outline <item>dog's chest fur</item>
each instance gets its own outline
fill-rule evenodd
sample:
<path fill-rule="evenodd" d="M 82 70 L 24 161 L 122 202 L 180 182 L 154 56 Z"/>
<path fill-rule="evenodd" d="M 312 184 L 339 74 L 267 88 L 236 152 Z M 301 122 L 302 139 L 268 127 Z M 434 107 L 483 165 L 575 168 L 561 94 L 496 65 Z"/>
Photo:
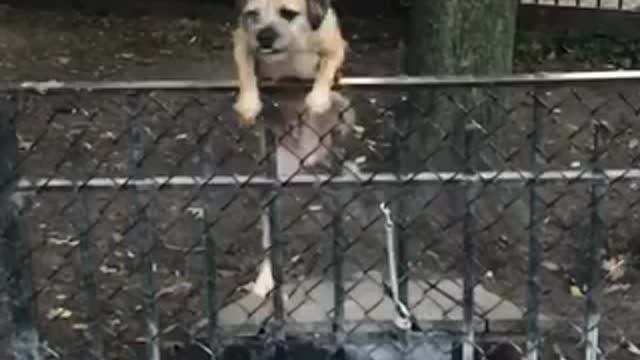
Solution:
<path fill-rule="evenodd" d="M 305 80 L 314 78 L 317 72 L 319 63 L 319 56 L 313 52 L 302 52 L 294 54 L 290 54 L 285 58 L 276 62 L 268 62 L 257 58 L 257 72 L 258 77 L 275 81 L 285 78 L 296 78 Z"/>

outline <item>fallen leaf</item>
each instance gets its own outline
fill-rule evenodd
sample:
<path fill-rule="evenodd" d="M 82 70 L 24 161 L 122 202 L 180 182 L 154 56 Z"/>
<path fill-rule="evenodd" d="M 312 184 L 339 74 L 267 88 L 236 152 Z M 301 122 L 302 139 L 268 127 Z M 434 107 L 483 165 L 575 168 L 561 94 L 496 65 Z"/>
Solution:
<path fill-rule="evenodd" d="M 582 291 L 578 286 L 574 285 L 573 284 L 570 288 L 570 292 L 571 296 L 576 297 L 583 297 L 584 295 Z"/>
<path fill-rule="evenodd" d="M 117 243 L 121 243 L 124 239 L 124 236 L 122 234 L 118 233 L 113 233 L 112 236 L 112 240 Z"/>
<path fill-rule="evenodd" d="M 637 356 L 640 356 L 640 348 L 638 348 L 635 344 L 630 342 L 631 341 L 627 341 L 627 350 L 631 353 Z"/>
<path fill-rule="evenodd" d="M 610 294 L 621 291 L 624 292 L 628 291 L 631 287 L 631 285 L 629 284 L 615 284 L 610 286 L 609 286 L 604 289 L 604 294 Z"/>
<path fill-rule="evenodd" d="M 196 207 L 191 207 L 187 209 L 187 213 L 193 216 L 197 219 L 200 220 L 204 218 L 205 211 L 204 208 Z"/>
<path fill-rule="evenodd" d="M 76 323 L 72 325 L 72 329 L 78 331 L 83 331 L 88 329 L 88 325 L 83 323 Z"/>
<path fill-rule="evenodd" d="M 156 299 L 165 295 L 171 295 L 185 293 L 189 292 L 192 289 L 193 285 L 191 282 L 183 281 L 163 288 L 159 290 L 156 294 Z"/>
<path fill-rule="evenodd" d="M 48 320 L 61 319 L 65 320 L 70 318 L 72 316 L 72 312 L 69 310 L 62 307 L 58 307 L 56 308 L 50 309 L 47 315 Z"/>
<path fill-rule="evenodd" d="M 80 241 L 72 241 L 72 237 L 71 236 L 67 236 L 67 237 L 61 239 L 57 238 L 49 238 L 47 241 L 53 245 L 60 246 L 69 246 L 74 247 L 78 245 Z"/>
<path fill-rule="evenodd" d="M 550 261 L 545 260 L 540 264 L 546 269 L 553 272 L 557 272 L 561 270 L 561 267 L 555 263 Z"/>
<path fill-rule="evenodd" d="M 113 140 L 117 139 L 116 135 L 112 132 L 111 131 L 107 131 L 107 132 L 101 134 L 100 137 L 101 139 L 105 139 L 113 141 Z"/>
<path fill-rule="evenodd" d="M 110 267 L 107 265 L 101 265 L 99 268 L 100 272 L 101 272 L 104 274 L 113 274 L 118 273 L 118 269 L 114 267 Z"/>
<path fill-rule="evenodd" d="M 625 263 L 625 259 L 620 259 L 610 258 L 612 259 L 607 259 L 603 261 L 602 267 L 607 273 L 607 278 L 614 282 L 624 277 L 625 273 L 625 269 L 624 265 Z"/>
<path fill-rule="evenodd" d="M 64 56 L 61 56 L 57 58 L 57 62 L 62 65 L 66 65 L 70 63 L 72 58 Z"/>
<path fill-rule="evenodd" d="M 230 270 L 217 270 L 216 272 L 220 277 L 225 278 L 230 278 L 236 276 L 238 273 L 238 271 Z"/>
<path fill-rule="evenodd" d="M 17 136 L 18 140 L 18 146 L 19 150 L 24 151 L 28 151 L 32 149 L 33 143 L 32 141 L 28 141 L 19 135 Z"/>

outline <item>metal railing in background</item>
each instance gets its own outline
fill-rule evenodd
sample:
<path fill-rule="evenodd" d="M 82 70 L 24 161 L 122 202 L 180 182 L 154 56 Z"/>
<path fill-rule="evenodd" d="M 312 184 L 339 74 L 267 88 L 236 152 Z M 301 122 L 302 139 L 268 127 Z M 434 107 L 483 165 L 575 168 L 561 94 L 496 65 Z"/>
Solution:
<path fill-rule="evenodd" d="M 523 4 L 531 4 L 548 5 L 561 6 L 576 7 L 593 8 L 606 9 L 629 10 L 637 8 L 640 4 L 640 2 L 632 0 L 519 0 Z"/>
<path fill-rule="evenodd" d="M 502 77 L 442 77 L 346 78 L 340 84 L 359 120 L 346 135 L 332 134 L 334 142 L 326 169 L 283 175 L 277 171 L 285 133 L 274 133 L 270 126 L 239 130 L 230 111 L 235 82 L 100 82 L 3 84 L 2 88 L 0 150 L 2 262 L 4 315 L 0 316 L 1 343 L 15 359 L 52 358 L 77 359 L 234 357 L 327 354 L 352 358 L 473 358 L 474 354 L 494 358 L 631 358 L 637 355 L 637 290 L 638 257 L 636 217 L 639 143 L 636 137 L 638 71 L 598 73 L 538 74 Z M 264 299 L 253 293 L 251 283 L 265 258 L 273 275 L 273 291 Z M 278 90 L 264 92 L 265 104 L 278 101 Z M 409 313 L 405 323 L 396 322 L 404 307 Z M 279 109 L 266 106 L 265 117 Z"/>

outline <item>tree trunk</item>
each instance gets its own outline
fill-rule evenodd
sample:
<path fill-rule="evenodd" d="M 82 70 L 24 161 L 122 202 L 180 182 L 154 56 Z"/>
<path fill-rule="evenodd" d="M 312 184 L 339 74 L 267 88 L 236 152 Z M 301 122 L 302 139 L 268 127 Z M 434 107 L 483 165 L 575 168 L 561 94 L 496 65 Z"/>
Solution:
<path fill-rule="evenodd" d="M 435 0 L 423 1 L 415 0 L 411 8 L 408 32 L 408 55 L 406 63 L 407 72 L 411 75 L 438 74 L 493 75 L 511 73 L 518 0 Z"/>
<path fill-rule="evenodd" d="M 409 16 L 405 65 L 408 75 L 498 75 L 511 73 L 516 27 L 518 0 L 414 0 Z M 401 128 L 404 133 L 405 158 L 404 169 L 411 171 L 458 171 L 499 170 L 507 168 L 504 160 L 490 147 L 477 140 L 504 121 L 504 115 L 493 108 L 495 102 L 487 101 L 489 93 L 496 99 L 504 100 L 509 94 L 499 89 L 467 88 L 434 89 L 412 91 L 409 97 L 409 114 L 405 113 L 402 121 L 407 121 Z M 473 202 L 472 212 L 475 218 L 474 242 L 483 242 L 475 257 L 495 272 L 508 261 L 507 255 L 500 256 L 495 248 L 497 236 L 521 234 L 528 221 L 528 207 L 525 201 L 511 201 L 518 194 L 502 187 L 489 193 L 480 185 L 471 191 L 482 198 Z M 438 191 L 445 191 L 444 203 L 433 205 L 433 218 L 443 215 L 456 222 L 455 238 L 462 233 L 460 216 L 464 213 L 463 189 L 459 186 L 445 186 L 446 190 L 437 186 L 424 186 L 418 190 L 432 198 Z M 478 228 L 504 217 L 500 225 L 480 233 Z M 451 246 L 451 236 L 434 231 L 435 237 L 440 237 Z M 495 135 L 490 140 L 500 149 L 502 135 Z M 442 221 L 432 224 L 430 228 L 443 227 Z M 474 109 L 472 116 L 467 113 L 468 109 Z M 510 204 L 507 209 L 501 208 L 502 204 Z"/>

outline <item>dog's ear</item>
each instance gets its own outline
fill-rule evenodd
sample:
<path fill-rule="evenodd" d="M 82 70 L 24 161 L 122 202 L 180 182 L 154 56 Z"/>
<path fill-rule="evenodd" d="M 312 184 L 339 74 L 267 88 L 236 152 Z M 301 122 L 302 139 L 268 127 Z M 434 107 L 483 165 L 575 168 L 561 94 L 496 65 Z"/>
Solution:
<path fill-rule="evenodd" d="M 321 25 L 329 9 L 330 5 L 330 0 L 306 0 L 307 8 L 307 17 L 312 30 L 317 30 Z"/>

